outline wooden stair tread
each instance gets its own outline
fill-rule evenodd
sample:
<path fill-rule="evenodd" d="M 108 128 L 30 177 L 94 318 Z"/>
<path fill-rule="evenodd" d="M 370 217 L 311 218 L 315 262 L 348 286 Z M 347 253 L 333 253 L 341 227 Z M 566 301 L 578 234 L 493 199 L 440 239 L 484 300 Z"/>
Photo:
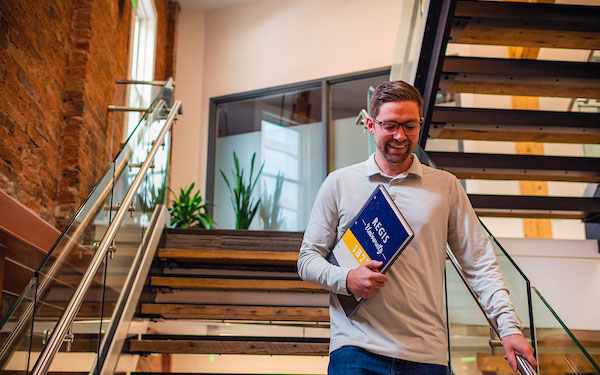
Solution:
<path fill-rule="evenodd" d="M 258 241 L 261 245 L 260 250 L 267 251 L 298 251 L 303 237 L 303 232 L 287 232 L 265 231 L 243 230 L 209 230 L 196 228 L 183 230 L 176 228 L 165 229 L 159 245 L 160 248 L 192 249 L 204 248 L 209 249 L 247 250 L 255 246 Z"/>
<path fill-rule="evenodd" d="M 166 319 L 174 319 L 235 320 L 281 321 L 324 322 L 329 322 L 329 315 L 327 307 L 285 306 L 230 305 L 218 305 L 169 303 L 169 304 L 142 303 L 140 307 L 140 316 L 160 317 Z"/>
<path fill-rule="evenodd" d="M 551 4 L 540 4 L 467 1 L 462 0 L 457 2 L 450 35 L 450 42 L 458 43 L 515 46 L 583 49 L 590 50 L 600 49 L 600 28 L 597 21 L 600 17 L 600 7 Z"/>
<path fill-rule="evenodd" d="M 191 277 L 169 276 L 150 276 L 150 286 L 155 287 L 163 287 L 187 289 L 218 290 L 242 290 L 284 292 L 309 292 L 326 293 L 328 292 L 298 278 L 235 278 L 213 277 Z"/>
<path fill-rule="evenodd" d="M 183 262 L 196 262 L 236 264 L 242 263 L 245 264 L 266 264 L 295 266 L 298 258 L 298 251 L 273 251 L 251 250 L 210 249 L 203 248 L 191 249 L 181 249 L 168 248 L 164 249 L 158 249 L 157 257 L 163 259 L 168 259 Z"/>
<path fill-rule="evenodd" d="M 258 354 L 281 355 L 315 355 L 324 356 L 328 355 L 329 343 L 329 338 L 249 337 L 227 336 L 173 336 L 151 335 L 142 335 L 141 339 L 128 339 L 123 351 L 134 354 L 157 353 L 217 354 Z"/>
<path fill-rule="evenodd" d="M 595 144 L 600 143 L 600 113 L 520 110 L 451 107 L 436 106 L 433 112 L 431 125 L 429 131 L 429 138 L 507 141 L 557 142 L 562 143 Z"/>
<path fill-rule="evenodd" d="M 505 195 L 467 194 L 477 214 L 481 216 L 494 217 L 540 218 L 584 219 L 600 212 L 600 199 L 596 198 L 580 197 L 557 197 L 547 196 Z"/>
<path fill-rule="evenodd" d="M 600 63 L 572 62 L 514 59 L 445 56 L 440 81 L 440 88 L 442 92 L 511 95 L 560 97 L 575 98 L 600 98 Z"/>
<path fill-rule="evenodd" d="M 595 158 L 533 155 L 472 153 L 458 152 L 437 152 L 431 151 L 427 153 L 438 167 L 451 173 L 460 179 L 536 180 L 582 182 L 595 183 L 600 182 L 600 158 Z"/>

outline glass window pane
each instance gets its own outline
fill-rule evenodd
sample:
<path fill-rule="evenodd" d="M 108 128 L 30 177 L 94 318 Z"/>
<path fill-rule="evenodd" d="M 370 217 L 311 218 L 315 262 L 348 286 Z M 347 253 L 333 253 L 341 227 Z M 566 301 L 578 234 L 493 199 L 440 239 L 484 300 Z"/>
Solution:
<path fill-rule="evenodd" d="M 388 81 L 389 73 L 384 74 L 368 78 L 354 80 L 331 85 L 331 125 L 328 151 L 329 155 L 329 172 L 334 170 L 364 161 L 374 150 L 374 142 L 370 133 L 363 131 L 363 126 L 356 125 L 356 120 L 360 110 L 369 108 L 369 90 L 374 88 L 382 82 Z"/>
<path fill-rule="evenodd" d="M 217 141 L 215 161 L 213 212 L 216 227 L 226 229 L 235 228 L 235 215 L 232 205 L 230 193 L 220 171 L 222 170 L 232 184 L 234 167 L 233 152 L 237 154 L 246 185 L 249 179 L 252 155 L 256 152 L 253 179 L 264 162 L 264 168 L 253 192 L 254 202 L 261 198 L 261 205 L 249 229 L 303 230 L 306 226 L 316 194 L 325 176 L 325 165 L 326 161 L 324 127 L 321 121 L 321 87 L 299 90 L 278 94 L 220 104 L 217 107 Z"/>

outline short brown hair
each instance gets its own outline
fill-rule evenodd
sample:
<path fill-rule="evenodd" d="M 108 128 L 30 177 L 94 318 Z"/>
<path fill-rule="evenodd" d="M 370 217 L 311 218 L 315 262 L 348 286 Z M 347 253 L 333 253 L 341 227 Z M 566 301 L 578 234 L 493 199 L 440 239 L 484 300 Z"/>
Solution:
<path fill-rule="evenodd" d="M 385 103 L 390 102 L 395 102 L 412 101 L 417 103 L 419 108 L 419 114 L 422 115 L 423 104 L 423 100 L 419 91 L 413 86 L 403 81 L 391 81 L 379 84 L 372 95 L 370 103 L 370 116 L 375 117 L 378 115 L 380 106 Z"/>

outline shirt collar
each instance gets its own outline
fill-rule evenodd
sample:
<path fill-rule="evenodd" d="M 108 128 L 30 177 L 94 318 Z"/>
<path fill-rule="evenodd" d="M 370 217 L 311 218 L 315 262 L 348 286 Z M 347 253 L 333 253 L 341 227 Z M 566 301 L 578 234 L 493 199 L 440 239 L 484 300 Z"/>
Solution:
<path fill-rule="evenodd" d="M 400 174 L 400 175 L 392 177 L 393 176 L 388 176 L 381 171 L 375 161 L 375 154 L 373 153 L 365 162 L 365 176 L 369 177 L 379 173 L 382 176 L 390 178 L 394 178 L 400 176 L 406 176 L 412 174 L 421 177 L 423 176 L 423 167 L 415 153 L 411 154 L 413 160 L 411 165 L 407 171 Z"/>

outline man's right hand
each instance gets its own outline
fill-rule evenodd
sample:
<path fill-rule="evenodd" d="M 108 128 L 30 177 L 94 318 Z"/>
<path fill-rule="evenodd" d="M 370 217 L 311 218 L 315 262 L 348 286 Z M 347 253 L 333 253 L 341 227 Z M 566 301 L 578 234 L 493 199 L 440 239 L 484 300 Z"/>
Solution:
<path fill-rule="evenodd" d="M 371 260 L 362 264 L 358 267 L 350 271 L 347 276 L 346 285 L 347 290 L 357 297 L 362 298 L 369 298 L 375 296 L 378 291 L 384 286 L 387 279 L 386 275 L 379 273 L 378 268 L 384 264 L 379 261 L 375 261 Z"/>

